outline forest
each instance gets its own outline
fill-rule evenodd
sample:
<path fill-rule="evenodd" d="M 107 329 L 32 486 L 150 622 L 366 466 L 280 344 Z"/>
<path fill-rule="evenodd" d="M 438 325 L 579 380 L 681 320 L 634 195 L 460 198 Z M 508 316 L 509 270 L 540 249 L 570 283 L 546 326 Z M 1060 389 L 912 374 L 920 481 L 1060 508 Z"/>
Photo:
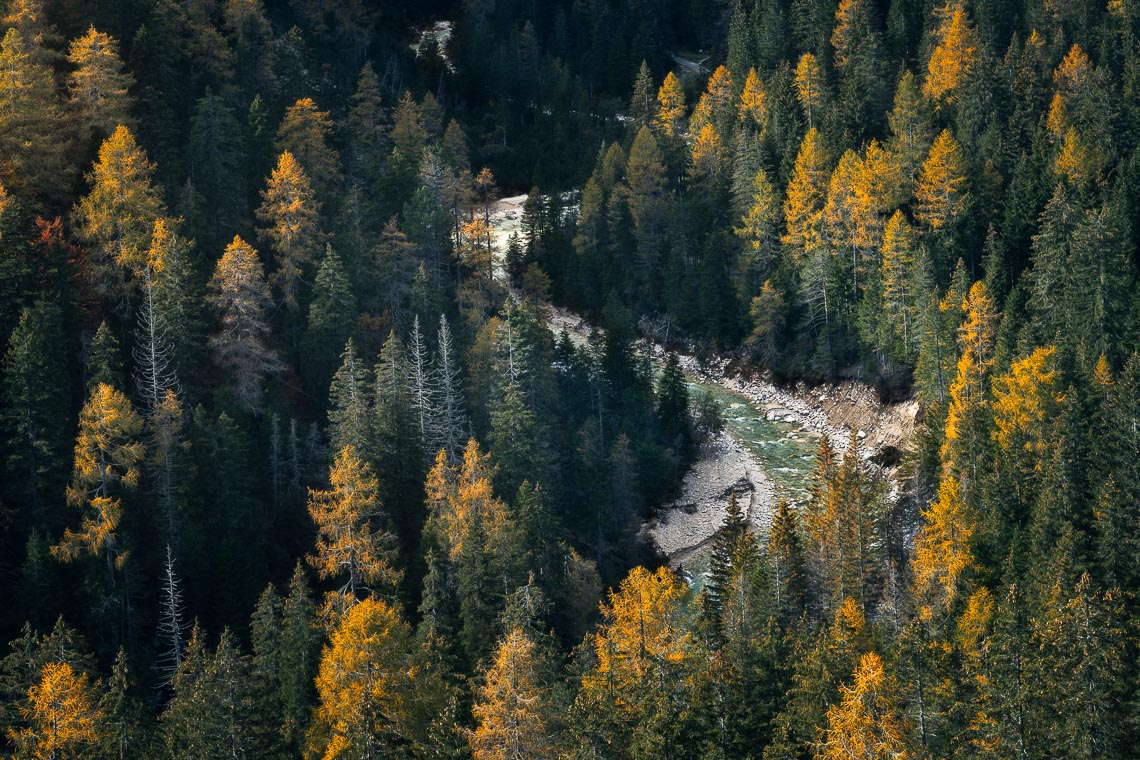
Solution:
<path fill-rule="evenodd" d="M 0 757 L 47 760 L 659 758 L 801 760 L 1136 757 L 1140 743 L 1140 442 L 1140 3 L 1130 0 L 277 0 L 0 0 L 0 699 Z M 718 360 L 788 387 L 845 381 L 868 385 L 882 402 L 915 400 L 918 426 L 886 480 L 868 442 L 820 437 L 804 499 L 772 499 L 762 529 L 733 494 L 700 578 L 676 572 L 642 527 L 676 496 L 691 465 L 724 426 L 724 408 L 692 386 L 677 354 Z M 503 196 L 526 194 L 518 230 L 501 245 L 492 211 Z M 586 336 L 550 327 L 554 307 L 587 319 Z"/>

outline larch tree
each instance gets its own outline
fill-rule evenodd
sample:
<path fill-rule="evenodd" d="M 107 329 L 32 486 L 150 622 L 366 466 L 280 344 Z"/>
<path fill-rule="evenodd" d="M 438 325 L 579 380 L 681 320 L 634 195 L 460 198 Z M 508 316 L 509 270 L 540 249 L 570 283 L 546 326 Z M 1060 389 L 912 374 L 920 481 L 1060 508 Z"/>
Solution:
<path fill-rule="evenodd" d="M 434 673 L 430 668 L 418 667 L 414 657 L 411 631 L 394 607 L 375 597 L 362 600 L 341 616 L 322 651 L 316 681 L 318 699 L 308 743 L 317 757 L 328 760 L 398 756 L 426 739 L 427 716 L 444 706 L 431 702 Z"/>
<path fill-rule="evenodd" d="M 718 138 L 722 140 L 729 139 L 732 135 L 732 125 L 734 120 L 733 101 L 735 91 L 732 73 L 725 66 L 718 66 L 708 80 L 705 91 L 699 99 L 690 118 L 690 132 L 699 135 L 707 124 L 713 126 Z"/>
<path fill-rule="evenodd" d="M 262 384 L 266 377 L 278 371 L 283 366 L 267 342 L 270 331 L 267 315 L 272 302 L 257 251 L 236 235 L 216 266 L 209 284 L 208 301 L 220 318 L 220 330 L 209 338 L 209 343 L 218 364 L 230 374 L 231 387 L 239 403 L 249 411 L 258 412 L 262 407 Z"/>
<path fill-rule="evenodd" d="M 685 119 L 687 111 L 684 92 L 677 77 L 670 71 L 666 76 L 657 94 L 658 105 L 656 119 L 654 123 L 658 130 L 671 141 L 679 141 L 685 130 Z"/>
<path fill-rule="evenodd" d="M 742 281 L 740 286 L 743 295 L 756 293 L 756 285 L 763 283 L 774 268 L 779 251 L 779 226 L 781 210 L 776 190 L 765 169 L 760 168 L 753 179 L 751 203 L 749 208 L 733 231 L 745 244 L 745 251 L 741 255 L 738 268 Z"/>
<path fill-rule="evenodd" d="M 960 477 L 966 477 L 967 493 L 972 494 L 971 487 L 978 482 L 980 460 L 984 445 L 985 421 L 989 403 L 989 373 L 994 361 L 996 322 L 995 308 L 983 281 L 979 281 L 973 284 L 960 307 L 965 317 L 958 332 L 959 358 L 955 377 L 949 386 L 949 408 L 944 426 L 943 463 Z"/>
<path fill-rule="evenodd" d="M 39 198 L 57 202 L 67 195 L 71 178 L 67 159 L 66 140 L 63 145 L 57 127 L 64 121 L 51 70 L 47 62 L 43 61 L 38 48 L 30 45 L 16 28 L 8 28 L 0 45 L 0 182 L 10 191 L 28 198 Z"/>
<path fill-rule="evenodd" d="M 961 148 L 949 130 L 944 130 L 934 141 L 920 172 L 915 190 L 916 201 L 915 216 L 928 230 L 936 231 L 950 230 L 965 212 L 970 199 L 967 181 L 966 160 Z"/>
<path fill-rule="evenodd" d="M 132 124 L 130 113 L 132 103 L 128 91 L 133 84 L 133 78 L 124 68 L 118 54 L 118 43 L 113 37 L 90 27 L 86 33 L 71 43 L 67 60 L 74 69 L 68 79 L 70 106 L 84 140 L 109 136 L 117 126 Z"/>
<path fill-rule="evenodd" d="M 122 302 L 132 295 L 147 268 L 149 250 L 155 219 L 166 215 L 161 189 L 153 182 L 154 167 L 127 127 L 120 125 L 103 143 L 88 179 L 92 190 L 79 201 L 74 212 L 77 236 L 87 245 L 90 269 L 97 289 L 104 297 Z"/>
<path fill-rule="evenodd" d="M 69 760 L 87 756 L 90 749 L 98 745 L 103 728 L 104 714 L 95 688 L 86 673 L 76 671 L 70 663 L 64 661 L 46 663 L 40 671 L 38 682 L 28 691 L 26 704 L 19 706 L 28 727 L 9 731 L 9 738 L 19 750 L 19 756 L 37 760 Z"/>
<path fill-rule="evenodd" d="M 937 103 L 954 103 L 963 84 L 980 62 L 981 46 L 975 29 L 966 11 L 965 3 L 960 0 L 950 0 L 946 6 L 937 11 L 941 21 L 934 34 L 935 45 L 927 61 L 925 80 L 922 93 Z"/>
<path fill-rule="evenodd" d="M 263 203 L 257 210 L 257 217 L 265 226 L 258 231 L 260 236 L 273 250 L 276 268 L 271 277 L 273 286 L 280 292 L 282 301 L 290 312 L 299 309 L 298 293 L 307 276 L 308 265 L 315 259 L 320 248 L 319 207 L 307 174 L 292 152 L 286 151 L 279 156 L 278 162 L 261 194 Z"/>
<path fill-rule="evenodd" d="M 739 107 L 739 118 L 746 128 L 763 137 L 766 128 L 769 116 L 768 98 L 763 81 L 755 68 L 750 68 L 740 96 Z"/>
<path fill-rule="evenodd" d="M 684 725 L 680 714 L 685 704 L 686 673 L 701 656 L 700 646 L 684 622 L 685 585 L 664 566 L 653 573 L 640 566 L 631 571 L 602 607 L 603 623 L 590 640 L 597 661 L 583 676 L 576 707 L 589 711 L 599 746 L 611 745 L 626 748 L 626 756 L 670 756 L 679 749 Z"/>
<path fill-rule="evenodd" d="M 305 173 L 311 178 L 316 196 L 326 205 L 334 199 L 334 194 L 342 178 L 340 158 L 329 143 L 332 132 L 332 123 L 329 112 L 320 110 L 311 98 L 302 98 L 288 108 L 277 131 L 274 149 L 282 153 L 290 153 L 303 168 Z"/>
<path fill-rule="evenodd" d="M 825 240 L 824 213 L 828 179 L 826 155 L 818 129 L 812 128 L 806 134 L 798 152 L 792 176 L 788 184 L 783 208 L 786 230 L 780 241 L 790 247 L 793 259 L 800 269 L 805 291 L 805 299 L 817 313 L 821 311 L 824 323 L 830 320 L 827 264 L 830 257 Z"/>
<path fill-rule="evenodd" d="M 916 595 L 922 602 L 919 611 L 923 618 L 930 619 L 933 614 L 950 607 L 958 599 L 968 580 L 970 571 L 974 568 L 974 557 L 970 542 L 975 529 L 974 522 L 962 498 L 960 483 L 954 475 L 943 476 L 936 498 L 922 511 L 923 522 L 915 541 L 915 551 L 912 564 L 915 577 Z"/>
<path fill-rule="evenodd" d="M 816 756 L 817 760 L 905 760 L 911 756 L 907 750 L 905 726 L 899 717 L 898 690 L 895 680 L 886 672 L 881 658 L 872 652 L 864 655 L 852 676 L 852 683 L 841 687 L 842 701 L 829 709 L 827 715 L 828 727 Z"/>
<path fill-rule="evenodd" d="M 105 557 L 113 589 L 115 572 L 121 570 L 127 555 L 119 530 L 122 514 L 121 490 L 137 487 L 141 473 L 140 466 L 147 452 L 139 437 L 143 430 L 143 420 L 134 410 L 125 394 L 108 385 L 99 383 L 92 391 L 80 414 L 78 435 L 76 441 L 72 481 L 67 490 L 67 503 L 83 513 L 79 531 L 66 530 L 59 544 L 52 549 L 53 555 L 64 561 L 72 561 L 86 554 Z"/>
<path fill-rule="evenodd" d="M 814 129 L 825 106 L 827 97 L 823 71 L 815 55 L 809 52 L 802 55 L 799 60 L 795 69 L 794 81 L 797 97 L 805 115 L 809 132 Z"/>
<path fill-rule="evenodd" d="M 477 689 L 477 700 L 471 709 L 477 725 L 467 738 L 475 760 L 509 760 L 513 758 L 551 758 L 555 756 L 550 729 L 548 689 L 543 685 L 542 660 L 540 650 L 523 629 L 515 627 L 501 640 L 483 682 Z"/>
<path fill-rule="evenodd" d="M 330 490 L 310 490 L 308 511 L 319 532 L 314 551 L 308 560 L 322 578 L 341 581 L 337 594 L 329 597 L 334 609 L 342 609 L 357 603 L 363 594 L 375 592 L 385 596 L 393 593 L 401 577 L 393 563 L 392 537 L 378 524 L 385 519 L 378 495 L 378 483 L 371 467 L 351 445 L 346 445 L 338 452 L 329 472 Z"/>

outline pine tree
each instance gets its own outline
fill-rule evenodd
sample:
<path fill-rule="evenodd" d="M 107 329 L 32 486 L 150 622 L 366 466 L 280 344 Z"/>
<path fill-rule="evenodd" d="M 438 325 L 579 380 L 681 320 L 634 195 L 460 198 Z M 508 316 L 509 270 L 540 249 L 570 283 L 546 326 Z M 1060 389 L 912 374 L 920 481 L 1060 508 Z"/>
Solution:
<path fill-rule="evenodd" d="M 929 115 L 924 105 L 918 84 L 913 74 L 909 70 L 902 72 L 896 89 L 893 107 L 887 117 L 891 135 L 887 142 L 887 149 L 898 163 L 903 183 L 900 189 L 900 199 L 905 201 L 913 195 L 913 189 L 923 162 L 928 152 L 932 138 Z"/>
<path fill-rule="evenodd" d="M 437 412 L 432 415 L 428 441 L 431 451 L 444 450 L 450 461 L 457 461 L 467 439 L 468 420 L 465 412 L 460 369 L 452 340 L 450 328 L 446 316 L 441 316 L 437 340 L 437 347 L 431 372 L 433 407 Z M 418 398 L 415 404 L 421 404 Z"/>
<path fill-rule="evenodd" d="M 283 758 L 281 729 L 283 720 L 280 684 L 280 661 L 282 632 L 281 601 L 273 585 L 269 584 L 260 597 L 250 620 L 250 636 L 252 647 L 252 657 L 249 662 L 249 691 L 253 717 L 250 728 L 254 756 L 268 758 Z"/>
<path fill-rule="evenodd" d="M 155 220 L 147 256 L 152 275 L 149 286 L 157 325 L 164 332 L 172 353 L 172 364 L 192 386 L 196 386 L 192 373 L 198 366 L 203 348 L 205 328 L 202 315 L 203 289 L 192 258 L 191 244 L 182 236 L 173 222 L 161 217 Z"/>
<path fill-rule="evenodd" d="M 319 209 L 307 174 L 293 154 L 286 150 L 280 156 L 278 162 L 261 194 L 262 204 L 257 210 L 257 218 L 266 225 L 259 232 L 260 237 L 269 244 L 275 256 L 276 269 L 271 278 L 272 284 L 280 292 L 282 301 L 291 312 L 299 308 L 298 297 L 301 285 L 307 277 L 307 267 L 316 257 L 322 237 L 319 228 Z"/>
<path fill-rule="evenodd" d="M 304 360 L 316 390 L 323 391 L 331 376 L 336 356 L 336 348 L 350 341 L 354 331 L 357 313 L 356 302 L 348 275 L 344 270 L 339 257 L 331 246 L 326 246 L 326 252 L 315 281 L 313 291 L 313 299 L 308 312 L 308 324 L 302 343 L 305 348 Z"/>
<path fill-rule="evenodd" d="M 164 216 L 166 212 L 160 188 L 153 181 L 154 167 L 127 127 L 121 125 L 102 143 L 96 163 L 87 178 L 92 190 L 80 200 L 75 210 L 76 234 L 88 247 L 89 265 L 96 289 L 103 297 L 121 302 L 127 299 L 141 279 L 148 262 L 148 251 L 155 219 Z"/>
<path fill-rule="evenodd" d="M 722 626 L 725 601 L 736 576 L 742 569 L 738 564 L 738 553 L 742 541 L 751 540 L 747 519 L 739 504 L 737 495 L 734 491 L 729 497 L 724 520 L 715 537 L 709 561 L 709 568 L 704 600 L 704 612 L 718 637 Z"/>
<path fill-rule="evenodd" d="M 241 170 L 246 161 L 246 148 L 243 142 L 243 129 L 234 110 L 222 95 L 209 91 L 197 101 L 190 124 L 189 153 L 194 157 L 189 168 L 195 190 L 201 194 L 204 202 L 204 215 L 207 226 L 199 242 L 205 247 L 221 246 L 225 241 L 225 235 L 244 223 L 248 200 L 246 178 Z"/>
<path fill-rule="evenodd" d="M 62 350 L 65 344 L 61 315 L 57 307 L 40 302 L 21 311 L 19 321 L 12 330 L 3 360 L 3 403 L 0 415 L 7 444 L 6 470 L 13 481 L 11 493 L 17 494 L 27 504 L 31 527 L 44 527 L 53 519 L 48 506 L 62 485 L 66 466 L 65 451 L 68 424 L 67 401 L 63 379 L 68 375 Z"/>
<path fill-rule="evenodd" d="M 629 107 L 629 116 L 638 127 L 652 126 L 656 118 L 657 112 L 657 103 L 653 89 L 653 78 L 647 62 L 643 60 L 635 80 Z"/>
<path fill-rule="evenodd" d="M 216 266 L 210 281 L 209 302 L 221 319 L 221 329 L 208 339 L 217 363 L 231 375 L 229 381 L 234 396 L 245 409 L 256 412 L 262 408 L 262 384 L 265 378 L 281 369 L 280 361 L 267 343 L 270 328 L 266 318 L 271 300 L 257 251 L 236 235 Z"/>
<path fill-rule="evenodd" d="M 826 87 L 822 69 L 815 55 L 809 52 L 801 56 L 795 70 L 795 77 L 794 81 L 797 97 L 805 115 L 809 132 L 813 130 L 822 115 L 827 103 Z"/>
<path fill-rule="evenodd" d="M 917 294 L 914 287 L 915 245 L 913 230 L 902 212 L 896 210 L 886 225 L 881 251 L 881 293 L 879 331 L 879 339 L 881 347 L 892 349 L 891 353 L 906 361 L 914 361 L 918 340 L 917 309 Z"/>
<path fill-rule="evenodd" d="M 85 363 L 86 387 L 89 390 L 102 383 L 118 388 L 125 387 L 121 347 L 119 341 L 105 319 L 100 324 L 92 338 Z"/>
<path fill-rule="evenodd" d="M 125 651 L 121 648 L 117 654 L 107 686 L 107 691 L 102 695 L 100 706 L 104 716 L 103 727 L 99 738 L 100 756 L 109 760 L 127 760 L 139 756 L 149 741 L 147 726 L 144 722 L 146 714 L 144 706 L 131 692 L 132 676 Z"/>
<path fill-rule="evenodd" d="M 283 603 L 278 664 L 279 687 L 283 719 L 281 733 L 286 749 L 299 752 L 309 724 L 319 652 L 319 637 L 315 626 L 316 612 L 307 584 L 302 564 L 298 561 L 289 584 L 289 593 Z"/>
<path fill-rule="evenodd" d="M 71 42 L 67 61 L 74 69 L 68 79 L 70 105 L 84 141 L 93 137 L 106 138 L 119 126 L 131 123 L 130 112 L 132 103 L 127 90 L 134 84 L 130 73 L 125 72 L 117 51 L 118 43 L 114 38 L 91 27 L 85 34 Z"/>
<path fill-rule="evenodd" d="M 342 365 L 333 378 L 330 389 L 328 438 L 332 449 L 339 452 L 346 446 L 352 446 L 359 456 L 368 457 L 373 449 L 372 414 L 369 392 L 369 371 L 357 353 L 354 341 L 348 341 L 342 354 Z"/>
<path fill-rule="evenodd" d="M 182 666 L 173 682 L 174 697 L 161 719 L 168 756 L 173 760 L 188 760 L 205 757 L 245 757 L 254 751 L 252 728 L 253 709 L 248 683 L 248 663 L 229 629 L 223 631 L 215 651 L 210 653 L 202 640 L 203 632 L 195 628 Z"/>
<path fill-rule="evenodd" d="M 775 606 L 782 621 L 789 621 L 800 615 L 807 605 L 807 568 L 797 519 L 786 499 L 781 499 L 776 506 L 768 536 L 767 555 L 769 567 L 769 574 Z"/>

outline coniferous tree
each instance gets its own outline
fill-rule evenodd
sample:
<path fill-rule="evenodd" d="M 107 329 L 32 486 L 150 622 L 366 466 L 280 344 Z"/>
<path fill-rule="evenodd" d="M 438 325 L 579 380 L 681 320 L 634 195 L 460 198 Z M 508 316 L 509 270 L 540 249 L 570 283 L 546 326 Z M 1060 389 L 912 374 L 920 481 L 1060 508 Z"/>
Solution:
<path fill-rule="evenodd" d="M 208 339 L 216 360 L 230 375 L 230 386 L 235 397 L 244 409 L 255 412 L 262 408 L 262 384 L 265 378 L 279 370 L 282 364 L 266 341 L 270 331 L 267 315 L 271 300 L 257 251 L 236 236 L 216 265 L 211 281 L 208 300 L 221 319 L 221 329 Z"/>

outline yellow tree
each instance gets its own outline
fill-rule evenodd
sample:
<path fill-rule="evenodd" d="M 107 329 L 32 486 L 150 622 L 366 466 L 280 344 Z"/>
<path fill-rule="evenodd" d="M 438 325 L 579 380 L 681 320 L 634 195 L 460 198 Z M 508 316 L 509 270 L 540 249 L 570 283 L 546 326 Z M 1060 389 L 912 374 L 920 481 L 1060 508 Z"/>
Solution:
<path fill-rule="evenodd" d="M 746 243 L 739 262 L 741 297 L 746 298 L 753 293 L 758 282 L 764 280 L 771 270 L 778 247 L 779 239 L 778 229 L 780 209 L 775 190 L 764 169 L 760 167 L 753 181 L 752 205 L 741 219 L 738 227 L 734 228 L 734 233 Z"/>
<path fill-rule="evenodd" d="M 922 167 L 915 190 L 917 219 L 929 229 L 935 231 L 951 228 L 964 212 L 969 199 L 966 183 L 966 162 L 960 146 L 948 129 L 943 131 L 935 140 Z"/>
<path fill-rule="evenodd" d="M 887 148 L 896 164 L 901 177 L 897 197 L 900 203 L 911 199 L 915 182 L 933 137 L 927 108 L 914 75 L 908 70 L 903 73 L 898 82 L 892 109 L 888 116 L 890 132 Z"/>
<path fill-rule="evenodd" d="M 974 557 L 969 543 L 976 527 L 962 499 L 959 479 L 952 474 L 942 477 L 936 498 L 922 511 L 923 523 L 916 540 L 913 567 L 917 597 L 921 600 L 920 615 L 928 620 L 937 609 L 946 608 L 957 599 L 964 577 L 974 564 Z"/>
<path fill-rule="evenodd" d="M 940 10 L 941 21 L 935 33 L 935 46 L 927 63 L 927 73 L 923 88 L 924 95 L 939 103 L 953 103 L 960 87 L 980 61 L 980 48 L 976 32 L 966 12 L 964 0 L 951 0 L 950 4 Z"/>
<path fill-rule="evenodd" d="M 291 152 L 285 151 L 281 155 L 261 195 L 263 202 L 257 210 L 257 216 L 266 226 L 259 230 L 260 237 L 269 244 L 275 255 L 276 270 L 272 275 L 272 283 L 280 292 L 285 306 L 292 312 L 299 307 L 297 294 L 306 274 L 306 269 L 321 249 L 321 235 L 319 229 L 319 209 L 307 174 Z"/>
<path fill-rule="evenodd" d="M 721 139 L 712 123 L 704 123 L 692 145 L 689 172 L 695 186 L 702 189 L 708 198 L 723 178 L 725 168 L 725 158 Z"/>
<path fill-rule="evenodd" d="M 101 740 L 100 730 L 104 715 L 95 689 L 84 672 L 77 673 L 68 662 L 48 662 L 41 668 L 39 681 L 28 691 L 26 704 L 20 706 L 20 713 L 29 726 L 18 730 L 10 730 L 9 737 L 19 749 L 18 757 L 34 760 L 66 760 L 88 756 L 88 751 Z"/>
<path fill-rule="evenodd" d="M 690 121 L 690 132 L 699 134 L 706 125 L 712 125 L 720 137 L 726 138 L 732 117 L 733 79 L 728 69 L 722 65 L 718 67 L 709 78 L 706 88 L 694 109 Z"/>
<path fill-rule="evenodd" d="M 274 147 L 276 151 L 292 153 L 310 178 L 320 198 L 328 202 L 341 177 L 341 166 L 339 157 L 329 144 L 333 125 L 328 111 L 320 111 L 312 98 L 302 98 L 288 108 L 277 131 Z"/>
<path fill-rule="evenodd" d="M 794 83 L 798 99 L 806 115 L 809 131 L 813 130 L 813 115 L 817 115 L 823 106 L 825 97 L 823 73 L 819 63 L 815 56 L 810 53 L 804 53 L 799 60 L 794 73 Z"/>
<path fill-rule="evenodd" d="M 445 452 L 441 450 L 427 478 L 426 489 L 430 523 L 443 539 L 452 561 L 457 561 L 473 525 L 477 522 L 487 542 L 486 549 L 496 551 L 503 547 L 512 526 L 507 506 L 493 495 L 492 482 L 495 473 L 490 453 L 483 454 L 477 441 L 472 437 L 465 448 L 462 463 L 457 467 L 449 464 Z"/>
<path fill-rule="evenodd" d="M 859 225 L 859 201 L 857 195 L 857 187 L 864 182 L 864 164 L 855 152 L 849 149 L 841 157 L 829 180 L 827 200 L 824 209 L 824 219 L 830 243 L 835 253 L 849 256 L 854 295 L 858 296 L 861 246 L 857 229 Z"/>
<path fill-rule="evenodd" d="M 763 135 L 768 119 L 768 108 L 767 97 L 763 82 L 755 68 L 751 68 L 748 73 L 740 99 L 739 108 L 739 119 L 759 135 Z"/>
<path fill-rule="evenodd" d="M 881 658 L 871 651 L 864 655 L 854 673 L 852 685 L 841 687 L 842 701 L 827 711 L 828 728 L 816 754 L 817 760 L 905 760 L 910 757 L 905 743 L 905 727 L 899 717 L 898 685 L 893 677 L 886 673 Z"/>
<path fill-rule="evenodd" d="M 368 463 L 362 460 L 353 446 L 347 444 L 336 456 L 329 473 L 330 490 L 309 490 L 308 511 L 317 528 L 315 552 L 307 558 L 322 579 L 344 579 L 337 595 L 347 604 L 353 604 L 361 593 L 378 589 L 387 594 L 393 593 L 401 575 L 392 567 L 393 551 L 390 547 L 394 542 L 390 534 L 376 528 L 371 523 L 382 515 L 377 479 Z"/>
<path fill-rule="evenodd" d="M 577 704 L 610 734 L 606 743 L 638 748 L 631 756 L 670 757 L 674 754 L 685 691 L 689 686 L 693 667 L 702 657 L 698 644 L 686 627 L 684 600 L 688 589 L 664 566 L 653 573 L 638 566 L 628 574 L 602 607 L 603 622 L 591 639 L 596 659 L 595 665 L 583 675 Z"/>
<path fill-rule="evenodd" d="M 1058 378 L 1055 366 L 1056 350 L 1053 346 L 1036 348 L 1030 355 L 1012 364 L 1008 373 L 994 379 L 994 439 L 1004 452 L 1015 453 L 1019 451 L 1035 457 L 1043 454 L 1046 448 L 1045 431 L 1046 422 L 1054 416 L 1063 397 L 1057 389 Z"/>
<path fill-rule="evenodd" d="M 154 167 L 127 127 L 120 125 L 100 147 L 98 158 L 88 178 L 92 190 L 81 199 L 75 210 L 76 233 L 87 246 L 91 271 L 97 288 L 105 296 L 125 298 L 134 284 L 142 280 L 155 219 L 166 214 L 160 188 L 153 183 Z"/>
<path fill-rule="evenodd" d="M 659 105 L 655 123 L 658 129 L 672 140 L 678 140 L 684 132 L 684 122 L 687 109 L 684 92 L 679 81 L 673 73 L 669 71 L 657 95 Z"/>
<path fill-rule="evenodd" d="M 27 40 L 15 26 L 7 28 L 14 19 L 10 16 L 0 24 L 0 29 L 7 29 L 0 44 L 0 181 L 11 191 L 29 198 L 35 196 L 58 199 L 68 194 L 70 169 L 65 135 L 59 129 L 62 118 L 47 51 L 32 41 Z M 9 14 L 19 15 L 21 3 L 13 3 Z M 42 7 L 35 10 L 42 18 Z"/>
<path fill-rule="evenodd" d="M 118 125 L 131 123 L 129 112 L 131 104 L 127 89 L 134 83 L 131 75 L 123 70 L 123 65 L 118 54 L 118 43 L 114 38 L 91 27 L 85 34 L 72 42 L 69 50 L 68 61 L 74 68 L 68 79 L 70 104 L 83 136 L 87 138 L 94 134 L 109 135 Z"/>
<path fill-rule="evenodd" d="M 475 760 L 513 760 L 517 758 L 546 758 L 555 756 L 550 739 L 548 722 L 549 698 L 542 681 L 538 648 L 520 627 L 513 627 L 501 641 L 484 681 L 476 690 L 477 701 L 471 709 L 477 725 L 467 736 Z"/>
<path fill-rule="evenodd" d="M 417 717 L 416 679 L 428 677 L 427 672 L 418 669 L 411 655 L 411 631 L 394 607 L 377 598 L 366 598 L 353 606 L 341 616 L 322 651 L 316 682 L 318 701 L 309 738 L 311 751 L 323 760 L 394 757 L 411 742 L 421 738 Z"/>
<path fill-rule="evenodd" d="M 67 503 L 83 512 L 79 531 L 66 530 L 59 544 L 52 549 L 53 554 L 62 561 L 69 562 L 86 553 L 105 557 L 112 582 L 115 570 L 121 568 L 127 554 L 120 545 L 118 530 L 122 515 L 121 501 L 117 494 L 120 487 L 131 489 L 138 485 L 141 464 L 146 454 L 143 444 L 138 439 L 143 430 L 143 419 L 134 411 L 126 395 L 109 385 L 100 382 L 93 390 L 80 414 L 71 485 L 67 489 Z"/>
<path fill-rule="evenodd" d="M 801 271 L 804 283 L 806 299 L 817 312 L 822 307 L 824 322 L 829 321 L 829 309 L 826 263 L 828 255 L 824 235 L 824 207 L 828 180 L 826 155 L 817 129 L 811 128 L 805 136 L 798 152 L 792 176 L 788 184 L 783 209 L 787 229 L 780 241 L 791 248 L 792 257 Z"/>

